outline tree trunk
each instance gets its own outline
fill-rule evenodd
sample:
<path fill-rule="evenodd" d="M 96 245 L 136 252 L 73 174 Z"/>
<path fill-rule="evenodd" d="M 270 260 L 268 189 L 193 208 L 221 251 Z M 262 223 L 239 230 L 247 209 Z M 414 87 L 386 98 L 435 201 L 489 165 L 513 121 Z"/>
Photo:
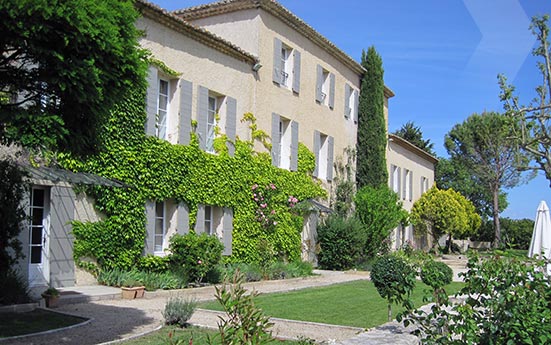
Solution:
<path fill-rule="evenodd" d="M 452 235 L 450 232 L 448 240 L 448 254 L 452 254 Z"/>
<path fill-rule="evenodd" d="M 391 303 L 388 303 L 388 322 L 391 322 L 392 320 L 392 316 Z"/>
<path fill-rule="evenodd" d="M 492 194 L 493 199 L 492 210 L 495 236 L 494 243 L 493 247 L 498 249 L 501 243 L 501 234 L 499 214 L 499 189 L 493 187 Z"/>

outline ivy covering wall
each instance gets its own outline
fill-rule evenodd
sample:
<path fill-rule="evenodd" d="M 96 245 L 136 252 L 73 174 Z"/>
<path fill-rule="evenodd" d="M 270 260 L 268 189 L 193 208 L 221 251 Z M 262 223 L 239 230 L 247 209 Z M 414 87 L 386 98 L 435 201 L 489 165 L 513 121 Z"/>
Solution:
<path fill-rule="evenodd" d="M 315 163 L 314 155 L 303 144 L 299 145 L 298 172 L 292 172 L 272 166 L 270 154 L 253 152 L 253 142 L 237 140 L 235 154 L 232 158 L 227 152 L 226 145 L 214 145 L 220 150 L 217 155 L 205 153 L 199 149 L 197 138 L 193 135 L 189 146 L 175 145 L 145 134 L 145 90 L 136 90 L 114 108 L 110 122 L 101 130 L 102 147 L 99 153 L 83 161 L 64 155 L 60 155 L 60 161 L 67 169 L 89 172 L 121 181 L 130 187 L 124 188 L 94 187 L 87 192 L 95 198 L 97 209 L 107 216 L 105 220 L 95 223 L 75 223 L 73 229 L 75 238 L 74 253 L 76 262 L 82 264 L 81 258 L 88 257 L 94 258 L 101 267 L 113 267 L 128 268 L 142 255 L 145 241 L 145 204 L 147 200 L 161 201 L 169 199 L 188 204 L 190 214 L 190 231 L 193 231 L 198 203 L 233 208 L 233 251 L 228 260 L 234 262 L 259 262 L 267 255 L 291 261 L 300 260 L 303 217 L 289 203 L 290 195 L 300 201 L 326 195 L 319 182 L 310 177 Z M 262 189 L 271 184 L 275 186 L 267 207 L 274 211 L 275 225 L 267 227 L 258 221 L 258 203 L 253 200 L 252 186 L 257 185 Z M 256 127 L 254 116 L 247 113 L 243 120 L 249 122 L 253 138 L 265 140 L 267 135 Z M 226 139 L 222 135 L 217 141 Z"/>

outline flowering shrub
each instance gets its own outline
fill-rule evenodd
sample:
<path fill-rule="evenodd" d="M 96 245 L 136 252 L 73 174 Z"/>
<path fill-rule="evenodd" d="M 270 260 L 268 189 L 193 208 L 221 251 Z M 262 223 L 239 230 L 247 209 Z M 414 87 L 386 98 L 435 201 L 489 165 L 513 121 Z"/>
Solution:
<path fill-rule="evenodd" d="M 258 184 L 255 184 L 251 187 L 253 195 L 252 197 L 257 205 L 256 215 L 257 217 L 257 221 L 261 223 L 263 227 L 268 229 L 272 227 L 277 225 L 277 217 L 276 210 L 272 208 L 271 204 L 273 195 L 276 193 L 277 188 L 272 182 L 264 188 L 260 188 Z"/>
<path fill-rule="evenodd" d="M 190 282 L 200 283 L 207 274 L 214 269 L 220 262 L 222 257 L 223 245 L 215 236 L 210 236 L 204 233 L 199 235 L 192 232 L 185 235 L 181 235 L 177 234 L 172 236 L 170 240 L 170 262 L 174 270 L 179 271 L 183 270 L 187 275 Z"/>

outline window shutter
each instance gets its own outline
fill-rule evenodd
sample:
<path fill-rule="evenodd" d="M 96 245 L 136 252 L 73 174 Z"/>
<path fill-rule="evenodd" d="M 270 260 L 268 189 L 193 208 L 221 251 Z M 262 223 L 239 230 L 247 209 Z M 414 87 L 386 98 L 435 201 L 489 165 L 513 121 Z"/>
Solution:
<path fill-rule="evenodd" d="M 410 171 L 409 174 L 409 201 L 412 201 L 413 197 L 413 171 Z"/>
<path fill-rule="evenodd" d="M 345 119 L 346 119 L 350 118 L 351 114 L 351 110 L 349 104 L 350 95 L 351 93 L 351 89 L 349 85 L 347 84 L 345 84 L 344 103 L 344 115 Z"/>
<path fill-rule="evenodd" d="M 277 113 L 272 113 L 272 149 L 271 153 L 272 157 L 272 164 L 277 167 L 279 167 L 280 145 L 279 147 L 280 140 L 279 125 L 280 121 L 280 117 Z"/>
<path fill-rule="evenodd" d="M 273 67 L 273 82 L 280 84 L 282 83 L 281 58 L 282 59 L 281 53 L 282 51 L 282 42 L 278 38 L 274 38 L 274 46 Z"/>
<path fill-rule="evenodd" d="M 330 80 L 329 99 L 329 107 L 334 110 L 335 89 L 335 75 L 332 73 L 331 72 L 329 76 Z"/>
<path fill-rule="evenodd" d="M 316 89 L 316 100 L 317 102 L 322 103 L 322 94 L 323 74 L 323 70 L 321 66 L 319 65 L 317 65 L 317 70 Z"/>
<path fill-rule="evenodd" d="M 196 220 L 195 229 L 196 234 L 201 234 L 205 232 L 205 226 L 204 228 L 205 218 L 205 210 L 204 205 L 200 204 L 199 203 L 197 210 Z"/>
<path fill-rule="evenodd" d="M 398 175 L 397 182 L 398 187 L 397 189 L 397 193 L 400 200 L 401 198 L 401 186 L 402 182 L 401 175 L 401 168 L 399 167 L 397 167 L 397 177 Z"/>
<path fill-rule="evenodd" d="M 334 143 L 334 139 L 332 136 L 328 136 L 327 141 L 328 139 L 327 168 L 327 181 L 332 181 L 333 177 L 333 167 Z"/>
<path fill-rule="evenodd" d="M 225 130 L 228 140 L 226 144 L 228 149 L 229 155 L 233 157 L 235 150 L 236 128 L 236 99 L 228 96 L 226 99 L 226 126 Z"/>
<path fill-rule="evenodd" d="M 298 122 L 292 120 L 291 125 L 291 148 L 290 169 L 292 171 L 297 171 L 298 167 L 298 132 L 299 126 Z"/>
<path fill-rule="evenodd" d="M 145 131 L 147 135 L 155 136 L 156 130 L 155 126 L 156 122 L 158 103 L 158 85 L 159 81 L 158 76 L 158 70 L 154 67 L 149 67 L 147 80 L 148 84 L 146 96 L 146 111 L 147 115 L 145 127 Z"/>
<path fill-rule="evenodd" d="M 155 230 L 155 209 L 156 203 L 153 201 L 146 201 L 145 209 L 146 215 L 146 229 L 145 246 L 144 250 L 145 254 L 154 254 Z"/>
<path fill-rule="evenodd" d="M 186 234 L 189 232 L 189 210 L 186 204 L 184 203 L 179 203 L 177 207 L 177 220 L 176 229 L 177 233 L 181 235 Z"/>
<path fill-rule="evenodd" d="M 357 90 L 355 90 L 353 91 L 354 95 L 354 113 L 353 115 L 355 124 L 356 123 L 358 123 L 359 99 L 359 94 Z"/>
<path fill-rule="evenodd" d="M 404 169 L 403 174 L 402 197 L 402 198 L 404 201 L 407 197 L 406 193 L 408 174 L 407 175 L 408 170 L 406 169 Z"/>
<path fill-rule="evenodd" d="M 313 174 L 316 178 L 319 174 L 319 160 L 320 140 L 320 132 L 316 130 L 315 129 L 314 134 L 313 149 L 315 156 L 315 168 Z"/>
<path fill-rule="evenodd" d="M 191 128 L 192 106 L 192 82 L 184 80 L 180 80 L 180 114 L 179 143 L 183 145 L 188 145 L 190 141 Z"/>
<path fill-rule="evenodd" d="M 197 119 L 197 133 L 199 141 L 199 146 L 201 150 L 206 150 L 206 138 L 208 111 L 208 89 L 202 86 L 198 86 L 198 96 Z"/>
<path fill-rule="evenodd" d="M 300 52 L 296 49 L 294 49 L 293 52 L 293 62 L 294 66 L 293 75 L 293 82 L 292 89 L 295 93 L 299 93 L 300 91 L 300 83 L 301 61 L 301 56 Z"/>
<path fill-rule="evenodd" d="M 224 250 L 222 254 L 228 256 L 232 254 L 232 243 L 233 221 L 233 210 L 230 208 L 223 208 L 223 217 L 222 221 L 223 225 L 223 237 L 222 241 L 224 245 Z"/>

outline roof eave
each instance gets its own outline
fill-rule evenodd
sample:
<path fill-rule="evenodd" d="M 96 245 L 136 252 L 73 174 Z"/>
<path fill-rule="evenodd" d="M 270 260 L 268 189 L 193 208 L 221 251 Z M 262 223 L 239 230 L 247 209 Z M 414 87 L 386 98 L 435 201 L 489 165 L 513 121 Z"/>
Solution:
<path fill-rule="evenodd" d="M 426 159 L 435 165 L 438 161 L 438 159 L 432 155 L 421 149 L 415 145 L 404 139 L 400 137 L 393 134 L 388 134 L 389 141 L 395 142 L 395 143 L 416 154 Z"/>
<path fill-rule="evenodd" d="M 234 58 L 252 65 L 258 63 L 259 59 L 251 53 L 246 52 L 232 43 L 202 28 L 197 27 L 184 20 L 184 19 L 155 5 L 144 0 L 135 0 L 135 7 L 140 11 L 143 16 L 156 21 L 174 30 L 194 39 L 203 44 Z"/>

